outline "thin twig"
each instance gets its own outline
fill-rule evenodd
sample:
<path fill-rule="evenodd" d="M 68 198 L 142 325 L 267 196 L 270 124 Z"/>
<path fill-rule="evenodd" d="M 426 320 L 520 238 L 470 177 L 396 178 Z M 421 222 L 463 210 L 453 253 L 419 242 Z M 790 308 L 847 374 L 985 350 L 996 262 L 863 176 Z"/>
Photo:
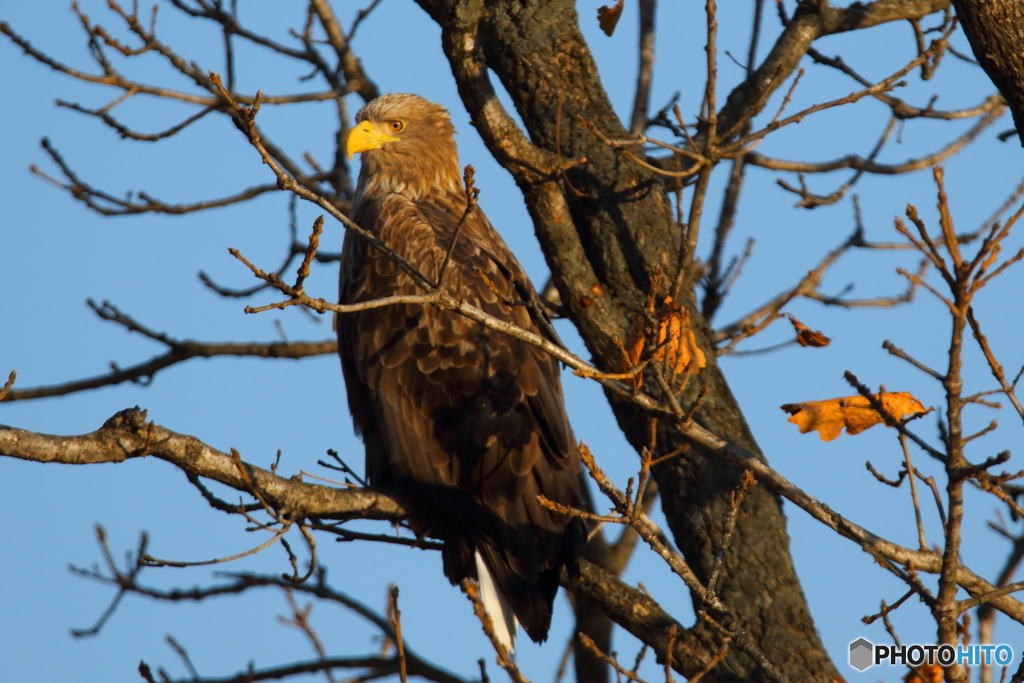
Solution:
<path fill-rule="evenodd" d="M 870 625 L 880 618 L 885 617 L 890 612 L 898 608 L 908 599 L 916 593 L 912 588 L 892 605 L 889 607 L 883 599 L 881 605 L 881 611 L 873 615 L 865 616 L 860 620 L 865 624 Z"/>
<path fill-rule="evenodd" d="M 401 614 L 398 604 L 398 598 L 399 590 L 397 585 L 392 585 L 389 590 L 389 610 L 392 615 L 391 623 L 395 634 L 395 641 L 399 663 L 399 673 L 401 683 L 407 683 L 407 668 L 405 654 L 404 642 L 401 629 Z"/>
<path fill-rule="evenodd" d="M 156 567 L 166 566 L 173 567 L 179 567 L 204 566 L 229 562 L 257 553 L 272 545 L 284 536 L 290 528 L 290 525 L 286 525 L 279 530 L 269 539 L 258 546 L 246 551 L 233 555 L 210 560 L 196 561 L 180 561 L 164 560 L 153 557 L 147 554 L 142 556 L 142 562 L 145 566 Z"/>
<path fill-rule="evenodd" d="M 12 370 L 9 375 L 8 379 L 0 390 L 0 401 L 3 401 L 8 395 L 16 379 L 17 375 L 16 370 Z"/>
<path fill-rule="evenodd" d="M 580 643 L 589 650 L 599 659 L 614 668 L 617 674 L 637 683 L 647 683 L 633 671 L 626 669 L 613 657 L 603 652 L 589 636 L 581 631 L 578 631 L 576 636 Z M 671 648 L 667 647 L 665 652 L 670 652 Z"/>
<path fill-rule="evenodd" d="M 504 645 L 497 637 L 491 617 L 484 607 L 480 596 L 478 583 L 469 578 L 462 581 L 462 590 L 474 606 L 475 613 L 481 623 L 483 629 L 495 650 L 498 664 L 507 672 L 514 683 L 530 683 L 522 674 Z"/>
<path fill-rule="evenodd" d="M 919 546 L 920 550 L 926 550 L 928 547 L 926 539 L 922 516 L 920 508 L 916 482 L 915 472 L 904 434 L 899 434 L 898 437 L 904 456 L 906 469 L 910 476 L 910 489 L 913 503 L 918 534 Z"/>
<path fill-rule="evenodd" d="M 731 640 L 727 635 L 723 640 L 722 646 L 712 659 L 707 663 L 703 669 L 693 676 L 688 679 L 687 683 L 698 683 L 702 678 L 713 670 L 715 666 L 723 660 L 728 653 Z"/>
<path fill-rule="evenodd" d="M 724 562 L 724 558 L 732 538 L 740 506 L 749 488 L 757 482 L 750 470 L 745 470 L 737 487 L 730 494 L 730 503 L 725 522 L 725 526 L 720 547 L 715 560 L 708 582 L 708 590 L 716 591 L 718 577 Z"/>
<path fill-rule="evenodd" d="M 476 207 L 480 191 L 475 185 L 474 180 L 475 170 L 472 165 L 466 165 L 464 172 L 464 182 L 466 197 L 466 206 L 454 231 L 447 251 L 438 272 L 437 287 L 443 287 L 446 273 L 453 253 L 462 230 L 465 223 Z"/>
<path fill-rule="evenodd" d="M 308 241 L 308 245 L 305 251 L 303 260 L 297 272 L 297 277 L 294 285 L 294 289 L 301 291 L 305 280 L 310 275 L 310 265 L 319 246 L 319 239 L 323 229 L 324 217 L 321 213 L 315 221 Z"/>

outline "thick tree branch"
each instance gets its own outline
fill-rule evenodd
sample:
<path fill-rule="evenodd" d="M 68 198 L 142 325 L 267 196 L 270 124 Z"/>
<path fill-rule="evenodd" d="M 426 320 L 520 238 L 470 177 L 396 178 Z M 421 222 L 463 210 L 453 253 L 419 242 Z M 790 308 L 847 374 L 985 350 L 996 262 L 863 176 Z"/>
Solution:
<path fill-rule="evenodd" d="M 146 421 L 146 412 L 134 407 L 116 414 L 97 431 L 76 437 L 51 436 L 0 425 L 0 455 L 44 463 L 89 464 L 120 462 L 130 458 L 153 456 L 172 464 L 190 475 L 206 478 L 247 493 L 255 491 L 279 514 L 296 518 L 402 520 L 415 504 L 390 491 L 361 488 L 336 488 L 304 482 L 297 478 L 285 478 L 251 464 L 244 464 L 246 478 L 241 474 L 236 460 L 232 456 L 204 444 L 194 437 L 180 434 Z M 679 633 L 673 643 L 673 665 L 686 676 L 702 669 L 720 646 L 716 637 L 701 626 L 689 631 L 683 628 L 651 598 L 641 591 L 626 584 L 610 573 L 584 561 L 578 576 L 571 579 L 563 572 L 561 583 L 578 596 L 601 607 L 615 621 L 662 654 L 669 643 L 668 628 L 675 624 Z M 284 584 L 276 579 L 250 579 L 212 590 L 174 591 L 166 594 L 139 588 L 134 589 L 154 597 L 172 600 L 198 600 L 208 595 L 240 592 L 248 585 Z M 325 589 L 316 583 L 300 584 L 284 581 L 291 588 L 319 595 Z"/>
<path fill-rule="evenodd" d="M 188 473 L 193 473 L 247 493 L 254 487 L 267 502 L 280 513 L 340 520 L 358 518 L 397 521 L 406 518 L 409 501 L 371 489 L 339 489 L 281 477 L 261 468 L 246 464 L 244 478 L 232 456 L 204 444 L 194 437 L 180 434 L 146 421 L 146 411 L 134 408 L 122 411 L 111 417 L 98 431 L 75 437 L 51 436 L 0 425 L 0 455 L 46 463 L 83 464 L 118 462 L 137 457 L 152 456 L 170 463 Z"/>

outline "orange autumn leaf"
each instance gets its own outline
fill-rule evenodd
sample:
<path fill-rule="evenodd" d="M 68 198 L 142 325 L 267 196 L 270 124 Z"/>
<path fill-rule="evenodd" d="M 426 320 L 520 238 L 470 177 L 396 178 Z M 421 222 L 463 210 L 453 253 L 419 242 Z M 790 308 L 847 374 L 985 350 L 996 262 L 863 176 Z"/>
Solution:
<path fill-rule="evenodd" d="M 653 355 L 654 359 L 665 363 L 673 375 L 695 373 L 706 365 L 706 357 L 697 344 L 686 309 L 680 305 L 674 304 L 671 297 L 666 297 L 659 320 L 657 339 L 657 349 Z M 644 320 L 639 316 L 635 322 L 634 329 L 625 347 L 627 356 L 624 362 L 630 364 L 622 370 L 627 371 L 639 364 L 647 341 L 644 331 Z M 641 386 L 639 374 L 636 386 Z"/>
<path fill-rule="evenodd" d="M 616 4 L 610 7 L 604 5 L 598 9 L 598 18 L 600 28 L 610 37 L 613 33 L 621 16 L 624 5 L 624 0 L 619 0 Z"/>
<path fill-rule="evenodd" d="M 786 314 L 796 332 L 796 340 L 798 344 L 804 347 L 810 346 L 815 347 L 823 347 L 829 345 L 831 339 L 819 331 L 812 330 L 803 324 L 790 314 Z"/>
<path fill-rule="evenodd" d="M 907 683 L 942 683 L 944 674 L 942 666 L 937 663 L 926 664 L 916 667 L 916 672 L 913 668 L 907 673 L 903 680 Z"/>
<path fill-rule="evenodd" d="M 781 409 L 792 415 L 787 421 L 798 425 L 802 434 L 817 430 L 822 441 L 830 441 L 836 438 L 845 426 L 847 434 L 855 435 L 877 424 L 884 423 L 882 415 L 872 408 L 870 402 L 866 397 L 858 395 L 825 400 L 782 405 Z M 908 415 L 927 414 L 932 408 L 925 409 L 923 405 L 908 392 L 886 392 L 875 396 L 882 404 L 884 410 L 897 419 L 902 419 Z"/>

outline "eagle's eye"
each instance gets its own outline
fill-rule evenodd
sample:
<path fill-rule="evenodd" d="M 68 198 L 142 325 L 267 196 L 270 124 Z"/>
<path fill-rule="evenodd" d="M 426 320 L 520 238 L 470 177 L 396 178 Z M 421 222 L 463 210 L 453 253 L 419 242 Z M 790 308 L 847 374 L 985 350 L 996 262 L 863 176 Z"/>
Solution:
<path fill-rule="evenodd" d="M 405 129 L 406 125 L 404 121 L 398 120 L 393 120 L 387 123 L 389 130 L 393 133 L 397 133 L 401 132 Z"/>

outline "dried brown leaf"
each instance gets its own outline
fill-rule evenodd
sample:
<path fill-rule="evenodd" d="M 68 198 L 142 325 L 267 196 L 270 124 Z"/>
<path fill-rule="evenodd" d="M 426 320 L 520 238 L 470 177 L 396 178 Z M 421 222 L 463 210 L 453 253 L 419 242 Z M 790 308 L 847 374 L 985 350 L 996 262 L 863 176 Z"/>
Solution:
<path fill-rule="evenodd" d="M 790 314 L 786 314 L 796 332 L 796 340 L 798 344 L 804 347 L 810 346 L 815 347 L 823 347 L 830 344 L 831 339 L 823 334 L 822 332 L 810 329 Z"/>
<path fill-rule="evenodd" d="M 858 395 L 819 401 L 813 401 L 782 405 L 781 409 L 792 415 L 787 421 L 798 425 L 802 434 L 817 430 L 822 441 L 830 441 L 836 438 L 845 426 L 847 434 L 854 435 L 884 421 L 883 417 L 871 407 L 870 401 L 866 397 Z M 921 403 L 908 392 L 886 392 L 875 396 L 882 404 L 884 410 L 897 419 L 930 412 L 931 408 L 926 409 Z"/>
<path fill-rule="evenodd" d="M 664 362 L 673 375 L 692 374 L 697 372 L 706 365 L 706 357 L 697 344 L 690 322 L 689 315 L 685 307 L 674 303 L 671 297 L 666 297 L 659 318 L 656 344 L 657 348 L 653 355 L 653 359 Z M 644 317 L 637 317 L 633 330 L 625 346 L 628 358 L 623 361 L 630 363 L 633 368 L 640 363 L 647 340 L 644 330 Z M 629 371 L 632 367 L 624 367 L 623 371 Z"/>
<path fill-rule="evenodd" d="M 605 32 L 608 37 L 612 36 L 623 11 L 624 5 L 624 0 L 619 0 L 616 4 L 610 7 L 604 5 L 598 9 L 598 19 L 600 28 Z"/>

